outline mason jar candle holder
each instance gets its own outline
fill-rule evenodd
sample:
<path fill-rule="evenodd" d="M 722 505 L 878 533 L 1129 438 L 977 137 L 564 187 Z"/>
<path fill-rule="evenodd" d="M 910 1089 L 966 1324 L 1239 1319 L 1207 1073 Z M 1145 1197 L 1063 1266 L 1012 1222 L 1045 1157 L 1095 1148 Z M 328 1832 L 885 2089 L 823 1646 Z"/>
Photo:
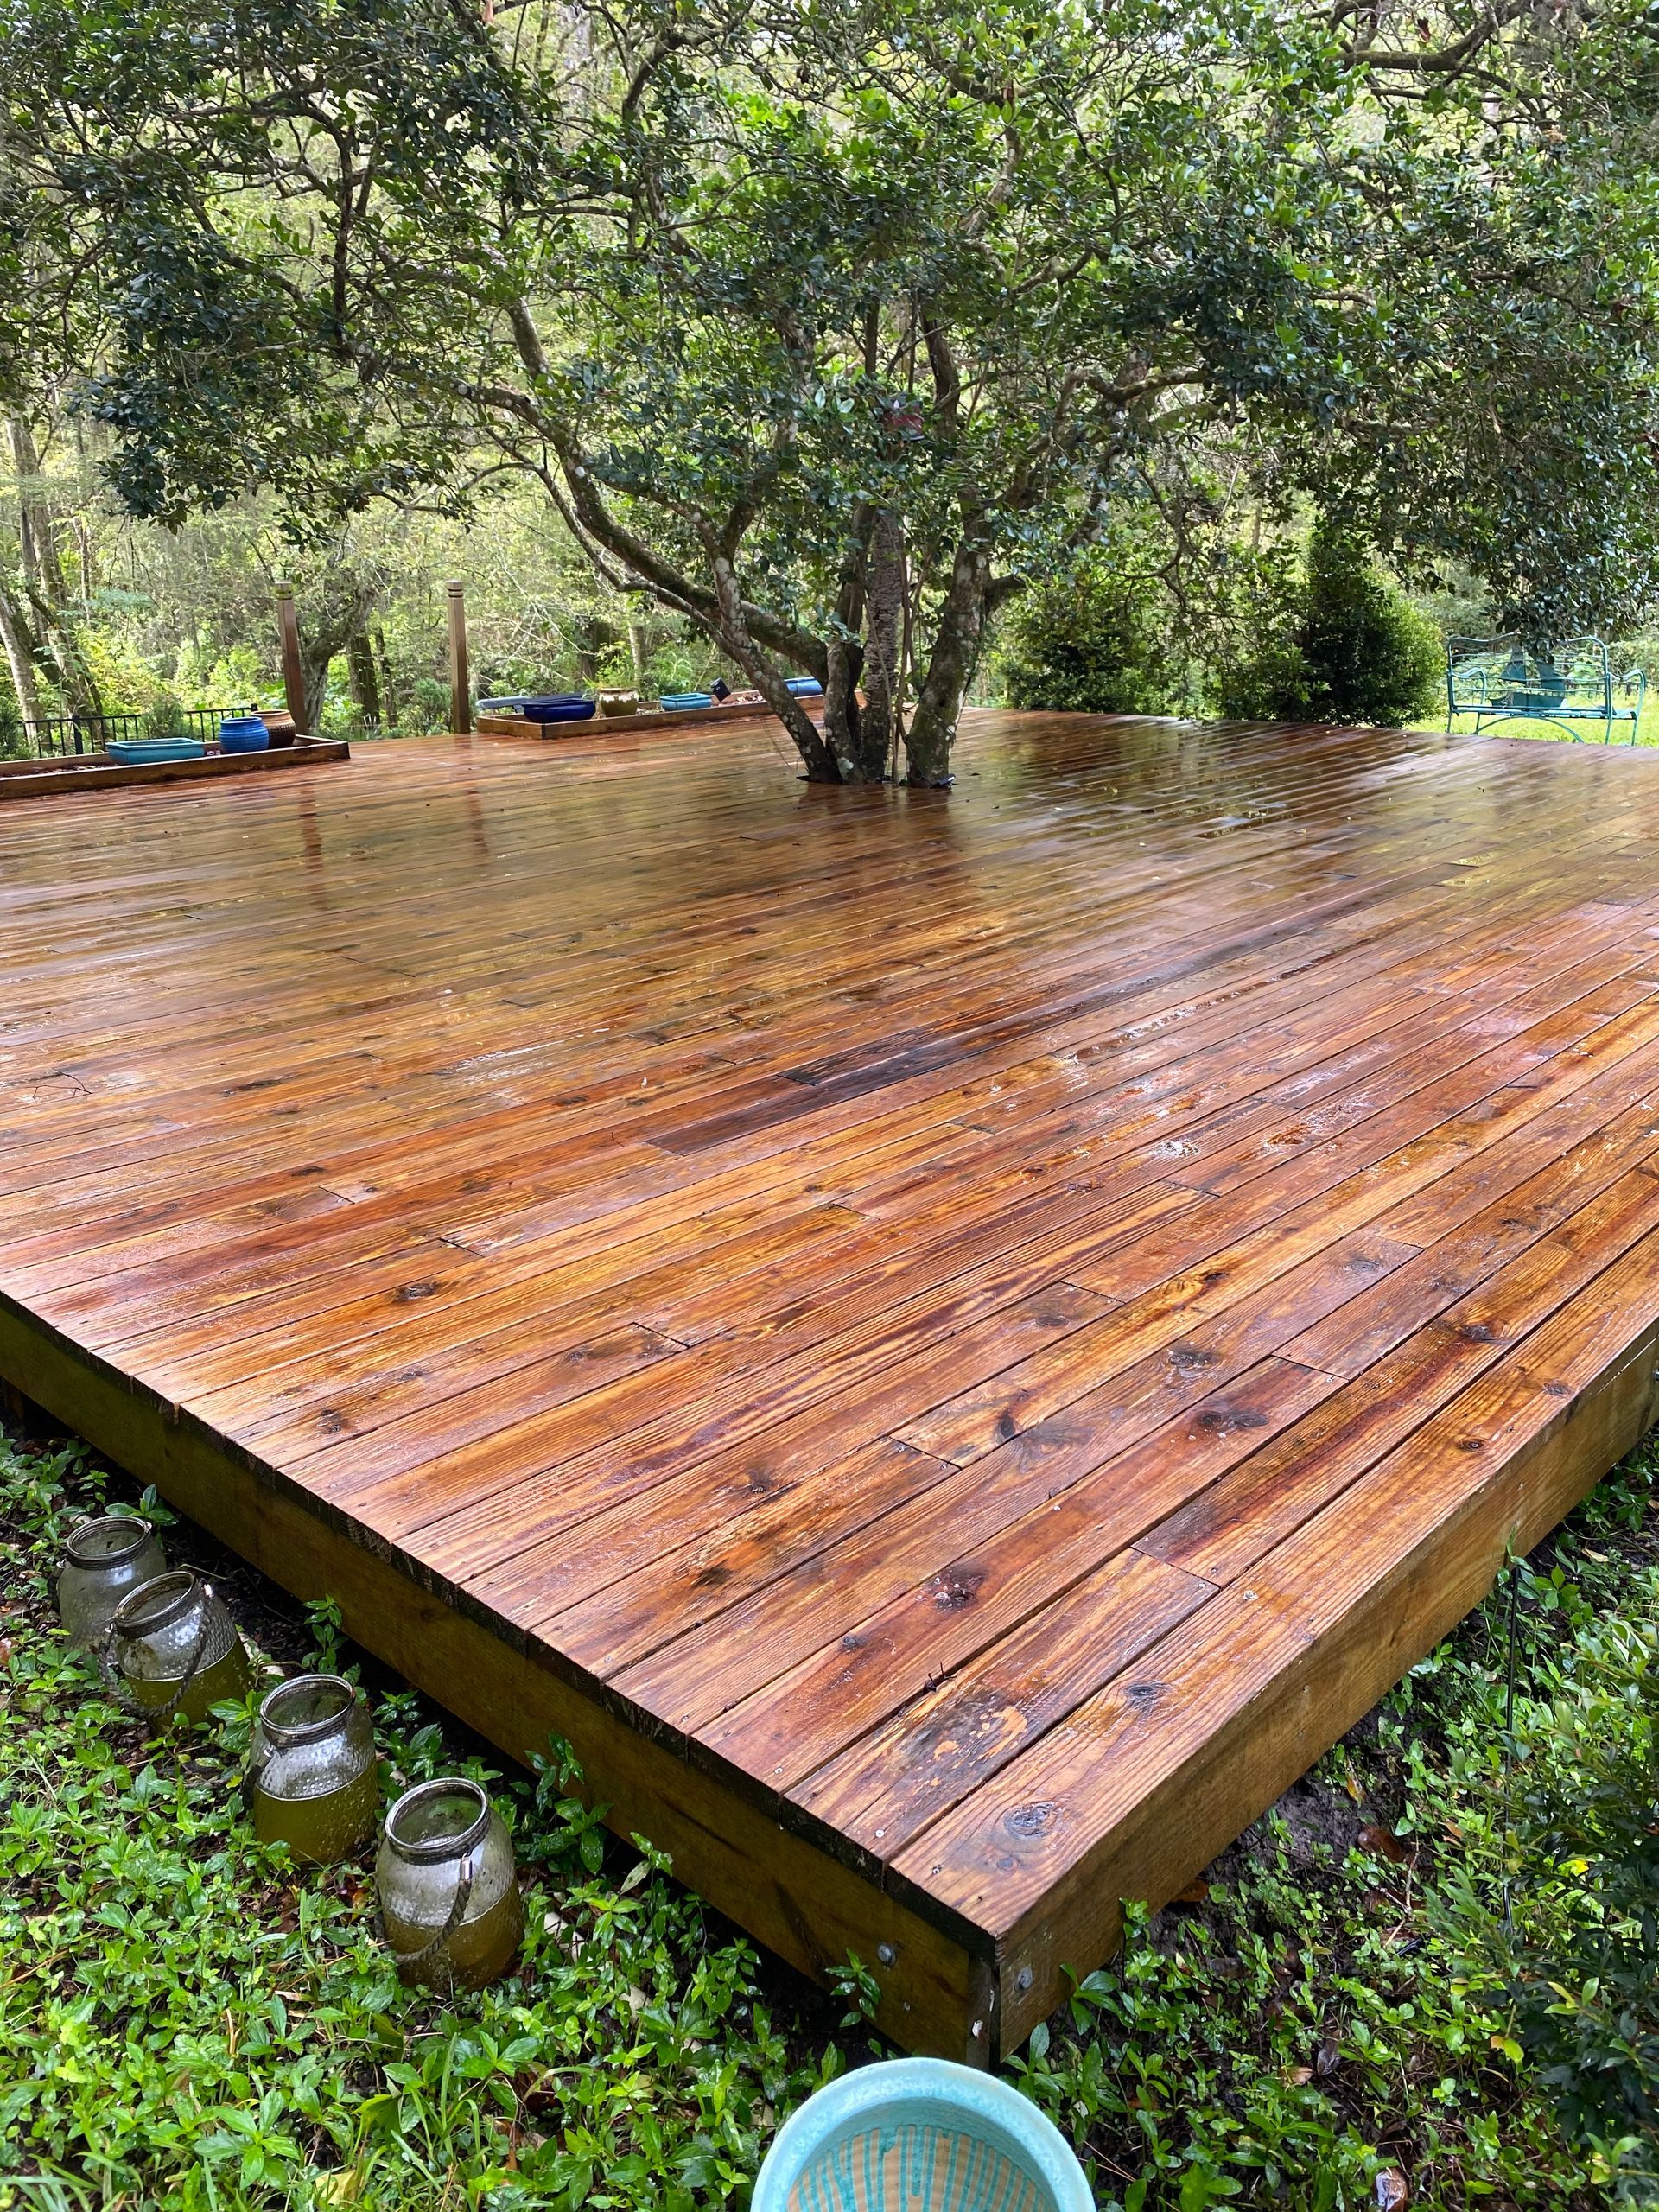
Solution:
<path fill-rule="evenodd" d="M 166 1572 L 166 1557 L 161 1539 L 150 1522 L 140 1517 L 111 1515 L 82 1521 L 68 1532 L 55 1586 L 56 1606 L 63 1626 L 74 1642 L 92 1649 L 103 1643 L 119 1603 L 131 1590 Z"/>
<path fill-rule="evenodd" d="M 310 1865 L 330 1865 L 352 1856 L 372 1833 L 378 1821 L 380 1800 L 372 1726 L 366 1703 L 350 1682 L 337 1675 L 298 1675 L 273 1688 L 260 1704 L 251 1750 L 247 1796 L 255 1834 L 263 1843 L 285 1842 L 296 1860 Z"/>
<path fill-rule="evenodd" d="M 118 1604 L 111 1621 L 106 1670 L 118 1694 L 136 1711 L 158 1721 L 178 1714 L 193 1720 L 206 1719 L 214 1704 L 245 1697 L 251 1679 L 251 1667 L 233 1620 L 210 1584 L 193 1569 L 168 1570 L 133 1590 Z"/>
<path fill-rule="evenodd" d="M 404 1792 L 389 1811 L 375 1872 L 383 1923 L 400 1980 L 442 1991 L 479 1989 L 502 1975 L 517 1955 L 523 1936 L 523 1911 L 509 1832 L 482 1788 L 469 1779 L 426 1781 Z"/>

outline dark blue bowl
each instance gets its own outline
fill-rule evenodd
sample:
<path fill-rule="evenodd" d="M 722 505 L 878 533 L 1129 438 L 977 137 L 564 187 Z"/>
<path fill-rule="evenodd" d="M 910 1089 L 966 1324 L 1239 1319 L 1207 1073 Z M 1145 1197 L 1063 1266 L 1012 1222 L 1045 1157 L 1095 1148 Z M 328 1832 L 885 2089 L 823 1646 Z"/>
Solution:
<path fill-rule="evenodd" d="M 593 718 L 598 709 L 594 698 L 569 695 L 556 695 L 541 697 L 526 698 L 520 702 L 520 710 L 526 719 L 543 723 L 582 721 Z"/>

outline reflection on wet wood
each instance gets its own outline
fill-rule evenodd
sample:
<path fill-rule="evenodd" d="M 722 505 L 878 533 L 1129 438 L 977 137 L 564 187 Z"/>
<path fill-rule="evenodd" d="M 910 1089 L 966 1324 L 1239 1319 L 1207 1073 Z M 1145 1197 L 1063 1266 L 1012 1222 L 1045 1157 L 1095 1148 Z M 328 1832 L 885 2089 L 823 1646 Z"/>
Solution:
<path fill-rule="evenodd" d="M 3 821 L 0 1370 L 297 1590 L 336 1593 L 356 1633 L 521 1758 L 553 1729 L 575 1741 L 618 1827 L 653 1834 L 716 1903 L 797 1963 L 822 1974 L 852 1948 L 876 1971 L 896 2039 L 984 2060 L 1017 2039 L 1115 1942 L 1122 1897 L 1169 1897 L 1480 1595 L 1509 1544 L 1542 1534 L 1648 1422 L 1659 1303 L 1659 763 L 1647 755 L 1425 735 L 982 714 L 969 719 L 953 795 L 808 788 L 777 726 L 604 733 L 604 743 L 439 740 L 360 749 L 350 772 L 45 799 Z"/>

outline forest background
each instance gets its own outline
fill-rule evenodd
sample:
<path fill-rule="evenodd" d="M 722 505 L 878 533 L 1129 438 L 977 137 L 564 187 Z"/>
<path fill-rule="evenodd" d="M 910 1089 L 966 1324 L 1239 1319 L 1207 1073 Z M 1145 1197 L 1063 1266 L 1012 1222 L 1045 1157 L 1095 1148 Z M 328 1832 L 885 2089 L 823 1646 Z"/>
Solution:
<path fill-rule="evenodd" d="M 16 601 L 50 611 L 73 672 L 44 651 L 24 696 L 0 668 L 0 748 L 24 748 L 23 718 L 140 714 L 164 723 L 173 709 L 283 705 L 275 583 L 295 579 L 313 728 L 357 739 L 428 734 L 448 725 L 446 583 L 466 583 L 476 694 L 620 686 L 652 696 L 744 676 L 690 621 L 607 588 L 544 502 L 509 485 L 460 517 L 384 505 L 309 549 L 287 538 L 275 501 L 253 496 L 169 529 L 124 512 L 105 480 L 97 429 L 65 415 L 44 425 L 15 423 L 0 470 L 0 577 Z M 994 628 L 970 692 L 972 703 L 1184 716 L 1316 715 L 1406 723 L 1441 718 L 1445 635 L 1487 635 L 1497 618 L 1480 582 L 1455 567 L 1408 588 L 1361 549 L 1319 547 L 1317 518 L 1305 507 L 1269 522 L 1252 512 L 1211 517 L 1201 577 L 1185 572 L 1166 526 L 1150 505 L 1009 609 Z M 1296 638 L 1306 622 L 1311 570 L 1365 663 L 1349 696 L 1297 696 Z M 1612 643 L 1614 665 L 1659 686 L 1659 626 L 1645 622 Z M 1643 715 L 1641 742 L 1659 742 L 1658 706 Z"/>
<path fill-rule="evenodd" d="M 1431 709 L 1442 631 L 1519 630 L 1534 643 L 1594 630 L 1639 660 L 1659 582 L 1657 41 L 1641 5 L 1390 8 L 1128 0 L 1068 5 L 643 0 L 575 9 L 551 0 L 10 0 L 0 54 L 0 398 L 10 482 L 0 490 L 0 720 L 257 703 L 275 696 L 274 582 L 294 575 L 315 720 L 326 729 L 413 731 L 443 721 L 442 583 L 466 581 L 482 692 L 621 683 L 649 694 L 735 674 L 769 699 L 815 779 L 942 780 L 963 698 L 1192 715 L 1403 721 Z M 791 669 L 824 683 L 822 734 L 788 692 Z"/>

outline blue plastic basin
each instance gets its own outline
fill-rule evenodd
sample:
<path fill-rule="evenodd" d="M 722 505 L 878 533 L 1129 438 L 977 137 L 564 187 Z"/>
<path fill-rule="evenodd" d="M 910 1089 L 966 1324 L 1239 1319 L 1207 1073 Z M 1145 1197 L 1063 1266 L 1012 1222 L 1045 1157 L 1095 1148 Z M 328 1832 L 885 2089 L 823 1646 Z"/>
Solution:
<path fill-rule="evenodd" d="M 682 694 L 662 695 L 659 702 L 661 709 L 669 711 L 689 711 L 710 708 L 714 703 L 712 694 L 702 692 L 690 692 Z"/>
<path fill-rule="evenodd" d="M 786 688 L 793 696 L 802 698 L 821 696 L 823 693 L 823 687 L 817 680 L 810 677 L 795 677 L 786 679 Z"/>
<path fill-rule="evenodd" d="M 1016 2088 L 992 2075 L 940 2060 L 907 2059 L 861 2067 L 813 2094 L 784 2125 L 765 2160 L 753 2194 L 751 2212 L 1094 2212 L 1094 2199 L 1077 2159 L 1052 2121 Z"/>

